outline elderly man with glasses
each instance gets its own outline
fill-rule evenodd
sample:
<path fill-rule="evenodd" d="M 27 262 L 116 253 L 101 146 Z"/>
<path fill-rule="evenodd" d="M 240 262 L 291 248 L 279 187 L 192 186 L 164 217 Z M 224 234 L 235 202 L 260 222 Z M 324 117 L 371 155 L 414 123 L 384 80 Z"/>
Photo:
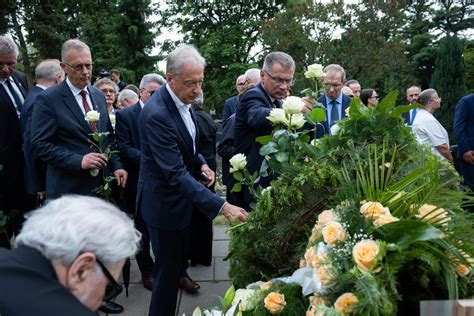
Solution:
<path fill-rule="evenodd" d="M 0 314 L 13 316 L 18 315 L 64 315 L 77 316 L 95 315 L 103 299 L 112 299 L 122 291 L 122 287 L 116 281 L 127 257 L 131 256 L 137 251 L 140 234 L 134 227 L 133 221 L 114 206 L 97 198 L 81 196 L 64 196 L 31 213 L 16 240 L 17 249 L 0 251 Z"/>
<path fill-rule="evenodd" d="M 266 56 L 262 70 L 260 72 L 261 82 L 243 95 L 236 111 L 234 133 L 235 153 L 244 153 L 247 158 L 247 167 L 250 173 L 252 173 L 260 169 L 263 159 L 259 152 L 261 145 L 255 139 L 260 136 L 267 135 L 271 133 L 273 127 L 271 122 L 267 118 L 273 108 L 277 107 L 281 107 L 281 100 L 287 97 L 290 88 L 294 82 L 295 63 L 291 56 L 282 52 L 272 52 Z M 244 191 L 241 196 L 242 204 L 241 206 L 250 211 L 249 203 L 253 200 L 248 191 Z M 264 177 L 259 180 L 259 185 L 265 187 L 269 185 L 271 177 Z M 305 106 L 302 111 L 310 111 Z"/>

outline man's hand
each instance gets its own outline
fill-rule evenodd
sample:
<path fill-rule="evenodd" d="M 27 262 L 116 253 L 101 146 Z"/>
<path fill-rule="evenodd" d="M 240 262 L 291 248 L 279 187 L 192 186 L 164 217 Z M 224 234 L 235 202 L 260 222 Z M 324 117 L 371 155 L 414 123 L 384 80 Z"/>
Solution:
<path fill-rule="evenodd" d="M 125 187 L 127 180 L 128 176 L 128 172 L 126 170 L 122 169 L 118 169 L 113 172 L 113 173 L 117 181 L 118 185 L 119 186 L 123 188 Z"/>
<path fill-rule="evenodd" d="M 209 181 L 203 184 L 207 185 L 205 186 L 208 187 L 212 186 L 215 182 L 215 175 L 214 171 L 211 170 L 207 164 L 203 164 L 205 165 L 202 165 L 201 170 L 203 172 L 208 176 L 209 180 Z"/>
<path fill-rule="evenodd" d="M 315 99 L 311 97 L 303 97 L 302 100 L 304 103 L 304 105 L 301 111 L 301 113 L 305 113 L 310 112 L 312 111 L 313 107 L 316 103 Z"/>
<path fill-rule="evenodd" d="M 223 207 L 221 211 L 221 212 L 227 219 L 230 223 L 234 222 L 234 221 L 238 220 L 242 222 L 246 221 L 248 214 L 244 209 L 231 204 L 227 202 L 226 202 Z"/>
<path fill-rule="evenodd" d="M 86 170 L 89 169 L 102 168 L 106 165 L 107 161 L 105 155 L 97 153 L 89 153 L 85 155 L 84 154 L 81 164 L 81 168 Z"/>
<path fill-rule="evenodd" d="M 474 164 L 474 150 L 470 150 L 466 152 L 463 155 L 463 159 L 465 162 L 470 164 Z"/>

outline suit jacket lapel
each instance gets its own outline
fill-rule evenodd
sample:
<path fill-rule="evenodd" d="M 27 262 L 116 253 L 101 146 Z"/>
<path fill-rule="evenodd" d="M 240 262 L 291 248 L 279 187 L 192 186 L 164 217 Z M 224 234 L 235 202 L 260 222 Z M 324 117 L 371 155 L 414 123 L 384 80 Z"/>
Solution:
<path fill-rule="evenodd" d="M 6 104 L 6 105 L 11 112 L 17 117 L 16 109 L 13 103 L 5 89 L 3 85 L 1 83 L 0 85 L 0 98 L 3 99 Z"/>
<path fill-rule="evenodd" d="M 12 77 L 15 83 L 19 89 L 24 99 L 26 98 L 28 92 L 26 87 L 23 86 L 21 82 L 17 77 L 15 73 L 14 74 L 13 72 Z"/>
<path fill-rule="evenodd" d="M 169 110 L 171 114 L 172 119 L 174 120 L 177 125 L 177 129 L 187 148 L 191 155 L 193 157 L 194 150 L 193 141 L 191 136 L 183 120 L 182 119 L 177 107 L 166 88 L 165 86 L 163 96 L 165 99 L 165 103 Z"/>
<path fill-rule="evenodd" d="M 78 121 L 80 126 L 82 127 L 87 134 L 91 134 L 92 130 L 89 125 L 85 119 L 85 117 L 69 87 L 66 82 L 66 80 L 64 80 L 61 84 L 61 91 L 63 99 L 63 101 L 66 107 L 71 111 Z"/>

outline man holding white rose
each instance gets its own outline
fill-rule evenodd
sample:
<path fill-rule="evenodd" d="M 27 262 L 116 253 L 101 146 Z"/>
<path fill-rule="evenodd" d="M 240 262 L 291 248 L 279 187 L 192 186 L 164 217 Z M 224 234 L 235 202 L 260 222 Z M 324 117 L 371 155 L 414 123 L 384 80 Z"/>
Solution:
<path fill-rule="evenodd" d="M 295 63 L 291 56 L 282 52 L 272 52 L 266 56 L 263 67 L 260 73 L 261 79 L 261 83 L 249 90 L 242 96 L 241 101 L 236 110 L 234 134 L 236 153 L 243 153 L 247 158 L 247 169 L 251 174 L 259 170 L 264 157 L 259 154 L 261 146 L 255 139 L 260 136 L 270 135 L 273 128 L 273 123 L 267 118 L 273 108 L 281 108 L 281 100 L 286 98 L 290 88 L 294 82 Z M 245 203 L 245 209 L 250 210 L 249 204 L 253 199 L 249 192 L 245 190 L 242 198 Z M 260 179 L 258 184 L 263 187 L 268 186 L 271 180 L 271 176 Z M 298 111 L 302 113 L 307 112 L 311 110 L 311 106 L 306 104 L 299 107 Z"/>
<path fill-rule="evenodd" d="M 86 195 L 94 195 L 93 191 L 99 185 L 102 177 L 95 175 L 94 169 L 104 168 L 104 172 L 112 171 L 121 187 L 125 186 L 127 175 L 121 164 L 117 155 L 113 154 L 108 162 L 105 156 L 95 151 L 91 145 L 90 134 L 95 131 L 102 132 L 110 132 L 107 142 L 101 145 L 113 144 L 113 132 L 106 107 L 105 98 L 101 91 L 90 85 L 93 64 L 89 47 L 84 43 L 78 40 L 68 40 L 63 45 L 61 53 L 61 66 L 68 78 L 61 84 L 47 90 L 38 96 L 33 109 L 32 120 L 31 141 L 32 149 L 39 158 L 47 163 L 46 190 L 46 199 L 52 199 L 71 193 Z"/>

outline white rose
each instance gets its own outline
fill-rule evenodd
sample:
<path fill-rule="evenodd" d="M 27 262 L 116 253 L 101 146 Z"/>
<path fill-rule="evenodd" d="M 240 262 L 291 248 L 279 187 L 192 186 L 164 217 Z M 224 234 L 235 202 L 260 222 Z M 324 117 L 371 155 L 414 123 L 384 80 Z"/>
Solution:
<path fill-rule="evenodd" d="M 267 119 L 276 124 L 282 123 L 283 124 L 288 125 L 288 121 L 286 117 L 285 110 L 280 108 L 274 108 L 276 109 L 272 109 Z"/>
<path fill-rule="evenodd" d="M 246 166 L 247 165 L 246 156 L 243 154 L 239 153 L 239 154 L 234 155 L 229 161 L 231 165 L 230 172 L 231 173 L 235 172 L 239 170 L 243 170 Z"/>
<path fill-rule="evenodd" d="M 112 125 L 115 125 L 116 123 L 116 118 L 115 114 L 109 114 L 109 118 Z"/>
<path fill-rule="evenodd" d="M 289 114 L 297 114 L 301 113 L 301 109 L 304 107 L 304 103 L 301 98 L 294 96 L 290 96 L 285 99 L 285 100 L 282 107 L 288 115 Z"/>
<path fill-rule="evenodd" d="M 323 70 L 323 66 L 320 64 L 313 64 L 308 66 L 308 69 L 304 74 L 306 78 L 312 78 L 319 79 L 323 78 L 324 75 Z"/>
<path fill-rule="evenodd" d="M 95 122 L 99 121 L 100 117 L 100 113 L 97 111 L 93 110 L 86 113 L 85 120 L 89 122 Z"/>
<path fill-rule="evenodd" d="M 338 124 L 334 124 L 330 129 L 331 133 L 331 135 L 337 135 L 339 132 L 341 128 L 340 127 Z"/>
<path fill-rule="evenodd" d="M 292 128 L 293 127 L 300 128 L 301 127 L 305 124 L 306 120 L 303 114 L 295 114 L 291 116 L 291 118 L 290 123 Z"/>

